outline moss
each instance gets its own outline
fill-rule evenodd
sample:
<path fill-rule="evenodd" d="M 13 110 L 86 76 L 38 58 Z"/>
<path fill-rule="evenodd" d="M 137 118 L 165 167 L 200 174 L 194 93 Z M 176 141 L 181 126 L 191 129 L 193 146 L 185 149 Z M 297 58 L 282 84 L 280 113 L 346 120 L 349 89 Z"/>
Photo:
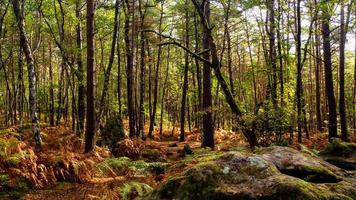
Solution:
<path fill-rule="evenodd" d="M 125 200 L 130 200 L 135 198 L 140 197 L 152 191 L 152 187 L 147 184 L 134 181 L 130 181 L 132 182 L 125 183 L 122 187 L 118 188 L 118 192 L 122 199 Z"/>
<path fill-rule="evenodd" d="M 109 158 L 103 161 L 96 166 L 97 170 L 103 174 L 105 174 L 110 171 L 114 171 L 115 173 L 120 174 L 127 171 L 130 171 L 137 174 L 145 174 L 154 172 L 157 173 L 157 171 L 162 172 L 160 173 L 164 172 L 168 165 L 167 163 L 159 162 L 153 162 L 149 163 L 144 161 L 145 160 L 131 161 L 129 158 L 125 157 L 121 157 L 119 158 Z"/>
<path fill-rule="evenodd" d="M 8 185 L 10 178 L 8 174 L 0 174 L 0 187 L 3 186 L 4 186 Z"/>
<path fill-rule="evenodd" d="M 307 182 L 300 179 L 287 177 L 280 177 L 275 180 L 275 184 L 274 186 L 275 190 L 270 198 L 275 199 L 287 199 L 300 200 L 333 199 L 348 199 L 344 195 L 336 194 L 332 192 L 324 185 L 319 185 Z"/>
<path fill-rule="evenodd" d="M 325 149 L 320 152 L 320 155 L 325 156 L 334 156 L 347 157 L 354 153 L 356 150 L 356 144 L 352 143 L 343 142 L 338 138 L 333 138 L 331 141 L 331 142 Z"/>
<path fill-rule="evenodd" d="M 124 170 L 124 169 L 128 167 L 128 166 L 131 161 L 129 158 L 125 157 L 121 157 L 117 158 L 110 158 L 106 159 L 98 164 L 97 167 L 98 171 L 104 174 L 108 173 L 107 172 L 112 170 L 119 173 Z"/>
<path fill-rule="evenodd" d="M 319 152 L 318 151 L 314 149 L 310 149 L 302 144 L 300 144 L 300 151 L 307 154 L 311 155 L 313 157 L 318 157 Z"/>
<path fill-rule="evenodd" d="M 190 169 L 178 177 L 170 178 L 166 184 L 152 193 L 152 199 L 179 199 L 183 200 L 198 199 L 209 199 L 220 182 L 222 171 L 220 167 L 214 162 L 207 162 L 205 163 L 200 163 L 191 169 Z"/>
<path fill-rule="evenodd" d="M 23 154 L 17 153 L 15 154 L 13 154 L 5 159 L 5 163 L 9 166 L 17 166 L 21 163 L 22 155 Z"/>
<path fill-rule="evenodd" d="M 351 182 L 344 181 L 342 181 L 336 184 L 331 184 L 329 185 L 330 191 L 335 192 L 333 193 L 338 193 L 343 194 L 349 198 L 352 199 L 356 199 L 356 189 L 355 185 L 350 183 Z"/>
<path fill-rule="evenodd" d="M 309 182 L 320 183 L 332 183 L 339 182 L 341 179 L 334 174 L 334 173 L 327 169 L 323 167 L 304 165 L 298 165 L 292 168 L 286 168 L 280 169 L 281 172 L 288 175 L 302 179 Z"/>
<path fill-rule="evenodd" d="M 143 151 L 142 149 L 141 156 L 142 158 L 147 161 L 162 161 L 164 160 L 162 156 L 160 151 L 156 149 L 144 149 Z"/>
<path fill-rule="evenodd" d="M 20 141 L 15 138 L 7 138 L 9 139 L 0 138 L 0 157 L 6 157 L 8 154 L 8 148 L 11 147 L 17 146 L 19 142 Z"/>

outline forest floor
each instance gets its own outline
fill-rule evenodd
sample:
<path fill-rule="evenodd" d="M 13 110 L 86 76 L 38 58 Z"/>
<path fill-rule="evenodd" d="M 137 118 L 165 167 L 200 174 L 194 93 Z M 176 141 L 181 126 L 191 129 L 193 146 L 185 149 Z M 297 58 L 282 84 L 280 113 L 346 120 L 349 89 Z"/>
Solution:
<path fill-rule="evenodd" d="M 77 137 L 75 133 L 64 127 L 42 127 L 43 139 L 43 144 L 41 148 L 35 148 L 30 127 L 25 128 L 22 133 L 17 132 L 18 126 L 0 130 L 0 199 L 25 199 L 30 200 L 51 199 L 55 200 L 106 199 L 132 199 L 147 190 L 158 187 L 171 177 L 185 170 L 196 162 L 192 162 L 182 165 L 182 160 L 190 156 L 182 152 L 187 143 L 194 152 L 203 151 L 200 147 L 200 131 L 186 132 L 186 142 L 178 142 L 178 128 L 172 136 L 171 130 L 164 131 L 162 137 L 155 131 L 154 140 L 125 140 L 121 142 L 121 149 L 125 158 L 114 158 L 109 150 L 105 148 L 97 147 L 95 153 L 84 154 L 83 140 Z M 247 145 L 241 134 L 235 132 L 218 129 L 215 134 L 216 146 L 214 153 L 228 151 L 233 148 L 248 149 Z M 319 150 L 325 147 L 328 143 L 326 134 L 312 134 L 309 140 L 303 140 L 305 146 L 311 149 Z M 297 149 L 301 147 L 295 140 L 292 146 Z M 351 141 L 356 142 L 356 138 L 354 136 Z"/>

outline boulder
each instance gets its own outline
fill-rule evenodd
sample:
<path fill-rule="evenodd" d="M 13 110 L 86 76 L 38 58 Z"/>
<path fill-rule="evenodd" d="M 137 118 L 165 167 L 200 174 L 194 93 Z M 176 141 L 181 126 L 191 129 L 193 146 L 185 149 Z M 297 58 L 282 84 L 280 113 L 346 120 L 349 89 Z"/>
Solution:
<path fill-rule="evenodd" d="M 162 199 L 171 200 L 177 199 L 186 200 L 196 200 L 200 199 L 217 200 L 260 199 L 274 199 L 293 200 L 298 199 L 302 200 L 335 199 L 355 199 L 356 191 L 356 183 L 355 179 L 348 177 L 341 177 L 342 174 L 340 169 L 320 159 L 287 147 L 273 147 L 261 149 L 254 153 L 232 151 L 216 157 L 207 161 L 202 161 L 197 163 L 183 172 L 171 178 L 160 187 L 143 198 L 154 200 Z"/>

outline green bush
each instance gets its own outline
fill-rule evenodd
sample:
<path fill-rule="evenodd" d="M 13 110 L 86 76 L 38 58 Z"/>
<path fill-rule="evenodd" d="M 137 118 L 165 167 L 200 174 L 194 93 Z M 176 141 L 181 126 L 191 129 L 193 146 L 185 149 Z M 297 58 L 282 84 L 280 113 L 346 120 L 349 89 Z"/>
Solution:
<path fill-rule="evenodd" d="M 101 145 L 106 145 L 110 147 L 108 148 L 113 148 L 117 142 L 125 138 L 125 134 L 123 126 L 123 122 L 120 116 L 113 116 L 109 118 L 108 119 L 101 134 L 101 139 L 100 141 Z"/>
<path fill-rule="evenodd" d="M 240 125 L 243 132 L 254 132 L 256 133 L 259 144 L 263 146 L 268 146 L 273 143 L 277 145 L 283 145 L 283 146 L 287 144 L 283 137 L 284 134 L 289 133 L 293 131 L 293 114 L 285 109 L 280 107 L 274 108 L 269 105 L 265 105 L 264 107 L 259 109 L 257 114 L 250 114 L 244 115 L 241 121 Z"/>

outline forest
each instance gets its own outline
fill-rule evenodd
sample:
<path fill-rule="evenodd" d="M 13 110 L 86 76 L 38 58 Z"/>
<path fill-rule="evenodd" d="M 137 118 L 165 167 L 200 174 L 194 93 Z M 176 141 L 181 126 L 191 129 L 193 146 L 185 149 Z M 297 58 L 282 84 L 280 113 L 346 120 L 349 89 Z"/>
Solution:
<path fill-rule="evenodd" d="M 267 199 L 300 200 L 356 200 L 356 0 L 89 0 L 0 0 L 0 199 L 51 200 L 231 200 L 263 200 Z"/>

